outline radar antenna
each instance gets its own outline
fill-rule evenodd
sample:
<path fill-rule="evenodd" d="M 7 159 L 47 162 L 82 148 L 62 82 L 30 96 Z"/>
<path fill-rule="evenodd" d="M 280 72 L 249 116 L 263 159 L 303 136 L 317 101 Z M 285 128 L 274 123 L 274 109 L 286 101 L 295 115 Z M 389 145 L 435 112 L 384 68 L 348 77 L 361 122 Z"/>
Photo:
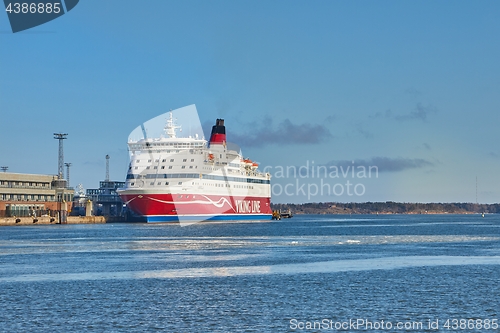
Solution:
<path fill-rule="evenodd" d="M 167 122 L 165 128 L 164 127 L 165 131 L 169 138 L 176 138 L 176 129 L 181 129 L 181 126 L 177 126 L 175 123 L 175 120 L 177 120 L 173 118 L 173 113 L 171 110 L 169 113 L 169 117 L 167 120 Z"/>

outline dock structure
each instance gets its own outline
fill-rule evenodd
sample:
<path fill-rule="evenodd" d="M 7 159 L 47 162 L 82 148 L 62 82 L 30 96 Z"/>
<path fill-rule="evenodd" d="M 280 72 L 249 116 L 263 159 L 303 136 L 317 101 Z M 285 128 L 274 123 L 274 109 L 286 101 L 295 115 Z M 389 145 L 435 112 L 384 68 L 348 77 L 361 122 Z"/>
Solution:
<path fill-rule="evenodd" d="M 121 188 L 125 186 L 125 182 L 119 181 L 111 181 L 101 181 L 98 189 L 86 189 L 86 197 L 93 202 L 94 215 L 113 216 L 121 216 L 123 212 L 123 203 L 116 191 L 116 189 Z"/>
<path fill-rule="evenodd" d="M 42 217 L 0 217 L 0 226 L 11 226 L 42 225 L 61 224 L 58 217 L 40 216 Z M 65 224 L 99 224 L 106 223 L 106 218 L 103 216 L 68 216 Z"/>
<path fill-rule="evenodd" d="M 98 189 L 87 189 L 86 196 L 93 204 L 93 210 L 92 214 L 98 216 L 100 215 L 108 217 L 119 217 L 123 215 L 123 201 L 117 193 L 116 189 L 125 187 L 125 182 L 121 181 L 110 181 L 109 170 L 110 155 L 105 155 L 106 163 L 106 169 L 105 180 L 100 182 L 100 185 Z"/>

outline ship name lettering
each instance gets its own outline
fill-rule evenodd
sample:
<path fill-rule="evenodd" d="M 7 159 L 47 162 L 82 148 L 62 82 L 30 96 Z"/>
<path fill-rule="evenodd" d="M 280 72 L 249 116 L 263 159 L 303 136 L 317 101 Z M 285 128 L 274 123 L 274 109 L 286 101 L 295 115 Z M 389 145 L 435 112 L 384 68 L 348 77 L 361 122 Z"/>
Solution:
<path fill-rule="evenodd" d="M 238 213 L 260 213 L 260 201 L 256 200 L 236 200 L 236 209 Z"/>

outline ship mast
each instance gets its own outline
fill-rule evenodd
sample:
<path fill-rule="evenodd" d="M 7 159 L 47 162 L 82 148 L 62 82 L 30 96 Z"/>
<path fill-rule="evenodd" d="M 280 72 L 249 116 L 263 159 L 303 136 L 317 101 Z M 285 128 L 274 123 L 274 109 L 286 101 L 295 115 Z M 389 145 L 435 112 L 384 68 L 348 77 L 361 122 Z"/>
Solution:
<path fill-rule="evenodd" d="M 169 117 L 167 120 L 167 121 L 166 125 L 164 129 L 169 138 L 176 138 L 176 129 L 180 129 L 182 127 L 180 126 L 175 125 L 175 120 L 174 120 L 172 111 L 169 112 Z"/>

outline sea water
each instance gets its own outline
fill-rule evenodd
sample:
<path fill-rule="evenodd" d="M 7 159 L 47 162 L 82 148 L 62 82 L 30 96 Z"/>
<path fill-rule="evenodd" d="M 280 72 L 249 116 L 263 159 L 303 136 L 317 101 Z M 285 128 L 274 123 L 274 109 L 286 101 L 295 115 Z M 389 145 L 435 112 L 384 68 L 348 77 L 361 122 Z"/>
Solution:
<path fill-rule="evenodd" d="M 497 332 L 500 318 L 500 216 L 496 215 L 374 215 L 300 215 L 287 220 L 258 223 L 204 223 L 185 226 L 162 224 L 129 224 L 24 226 L 0 228 L 0 332 L 362 332 Z"/>

